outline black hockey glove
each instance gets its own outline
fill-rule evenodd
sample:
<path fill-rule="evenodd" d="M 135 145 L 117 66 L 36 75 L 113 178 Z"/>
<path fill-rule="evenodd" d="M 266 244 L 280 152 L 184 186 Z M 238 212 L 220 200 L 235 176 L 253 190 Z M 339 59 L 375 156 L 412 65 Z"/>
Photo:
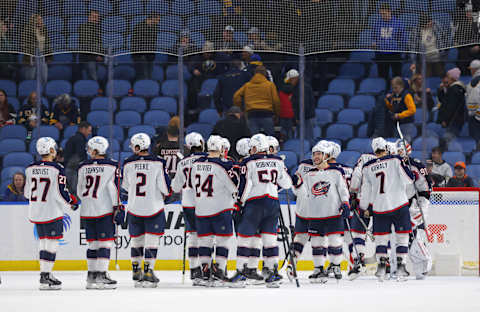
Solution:
<path fill-rule="evenodd" d="M 113 206 L 114 210 L 114 223 L 123 227 L 121 228 L 126 228 L 125 211 L 125 209 L 123 205 Z"/>
<path fill-rule="evenodd" d="M 340 207 L 342 215 L 342 216 L 344 219 L 348 219 L 350 216 L 350 207 L 348 203 L 342 203 L 341 207 Z"/>

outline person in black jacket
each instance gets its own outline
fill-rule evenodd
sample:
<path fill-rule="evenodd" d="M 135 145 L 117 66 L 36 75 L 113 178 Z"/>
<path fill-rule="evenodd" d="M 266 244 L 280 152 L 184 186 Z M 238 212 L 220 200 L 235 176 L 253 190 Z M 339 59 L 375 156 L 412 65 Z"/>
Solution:
<path fill-rule="evenodd" d="M 440 104 L 438 115 L 437 123 L 441 124 L 443 128 L 446 128 L 445 138 L 448 141 L 459 135 L 460 132 L 465 121 L 465 111 L 466 107 L 465 102 L 465 87 L 459 79 L 461 73 L 459 68 L 454 68 L 449 70 L 437 93 Z"/>
<path fill-rule="evenodd" d="M 53 105 L 53 112 L 51 113 L 51 117 L 50 124 L 54 125 L 60 130 L 62 130 L 70 125 L 79 124 L 81 119 L 79 107 L 74 103 L 71 97 L 67 94 L 63 94 L 54 99 Z"/>
<path fill-rule="evenodd" d="M 153 62 L 155 58 L 155 54 L 151 53 L 139 53 L 137 52 L 156 51 L 157 45 L 158 24 L 160 21 L 160 15 L 156 13 L 151 13 L 146 19 L 135 26 L 132 33 L 131 46 L 132 57 L 135 62 L 136 71 L 139 76 L 139 79 L 151 79 L 153 71 Z"/>
<path fill-rule="evenodd" d="M 238 140 L 245 137 L 250 137 L 251 133 L 244 118 L 242 116 L 242 112 L 240 108 L 236 106 L 232 106 L 227 112 L 227 116 L 223 119 L 219 120 L 214 127 L 212 134 L 219 135 L 223 137 L 228 139 L 232 147 L 229 151 L 229 156 L 239 160 L 240 157 L 237 152 L 235 147 Z"/>
<path fill-rule="evenodd" d="M 77 177 L 77 172 L 78 164 L 87 159 L 87 154 L 86 150 L 87 138 L 91 135 L 92 131 L 92 126 L 87 122 L 81 122 L 78 127 L 77 133 L 70 138 L 66 143 L 64 152 L 65 170 L 67 178 L 68 188 L 72 193 L 76 193 Z"/>
<path fill-rule="evenodd" d="M 98 81 L 97 70 L 97 62 L 103 61 L 103 56 L 97 55 L 105 53 L 102 42 L 102 32 L 99 11 L 91 10 L 87 22 L 78 27 L 79 38 L 78 39 L 78 46 L 79 50 L 98 54 L 89 54 L 83 53 L 79 55 L 79 62 L 86 71 L 88 75 L 88 79 Z"/>
<path fill-rule="evenodd" d="M 233 96 L 235 92 L 239 89 L 247 82 L 252 78 L 249 73 L 245 71 L 241 70 L 242 65 L 240 59 L 234 59 L 231 64 L 232 64 L 231 69 L 227 72 L 223 74 L 218 77 L 218 83 L 214 92 L 214 100 L 216 108 L 221 116 L 224 112 L 229 110 L 233 105 Z"/>
<path fill-rule="evenodd" d="M 20 109 L 17 115 L 17 123 L 25 126 L 28 133 L 27 138 L 30 137 L 33 130 L 38 124 L 37 107 L 38 109 L 37 102 L 37 93 L 33 90 L 28 97 L 26 102 Z M 40 116 L 42 125 L 48 125 L 50 120 L 50 113 L 47 107 L 42 102 Z"/>
<path fill-rule="evenodd" d="M 458 161 L 460 162 L 456 162 L 454 168 L 455 172 L 455 176 L 451 178 L 450 178 L 446 186 L 449 187 L 473 187 L 475 186 L 473 181 L 472 178 L 465 173 L 466 169 L 466 166 L 464 162 Z"/>

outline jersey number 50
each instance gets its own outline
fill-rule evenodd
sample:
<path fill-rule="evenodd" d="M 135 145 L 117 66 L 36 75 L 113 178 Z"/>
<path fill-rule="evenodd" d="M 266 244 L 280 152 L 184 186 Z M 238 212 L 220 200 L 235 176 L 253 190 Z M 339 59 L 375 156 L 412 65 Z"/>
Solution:
<path fill-rule="evenodd" d="M 258 176 L 259 182 L 264 183 L 272 183 L 275 185 L 277 184 L 278 172 L 277 170 L 272 170 L 271 169 L 270 174 L 268 170 L 261 170 L 257 172 L 258 174 Z"/>

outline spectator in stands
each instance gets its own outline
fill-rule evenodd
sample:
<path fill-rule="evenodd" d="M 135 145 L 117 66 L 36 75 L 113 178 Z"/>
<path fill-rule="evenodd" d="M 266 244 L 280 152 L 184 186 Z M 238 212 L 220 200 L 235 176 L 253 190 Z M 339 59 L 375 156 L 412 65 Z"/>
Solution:
<path fill-rule="evenodd" d="M 151 53 L 136 53 L 134 52 L 156 51 L 157 47 L 157 41 L 158 25 L 160 21 L 160 15 L 157 13 L 150 13 L 145 20 L 137 24 L 133 29 L 131 41 L 131 52 L 134 53 L 132 57 L 135 63 L 136 71 L 139 79 L 151 79 L 153 71 L 153 62 L 155 58 L 155 54 Z"/>
<path fill-rule="evenodd" d="M 13 175 L 12 182 L 13 183 L 9 184 L 3 194 L 3 201 L 8 202 L 25 202 L 29 201 L 25 198 L 24 193 L 25 180 L 25 176 L 22 172 L 18 172 Z"/>
<path fill-rule="evenodd" d="M 231 146 L 235 147 L 238 140 L 244 137 L 249 137 L 251 134 L 249 129 L 243 116 L 242 112 L 240 108 L 236 106 L 232 106 L 228 111 L 226 117 L 222 119 L 217 122 L 213 129 L 212 134 L 216 134 L 226 138 L 230 141 Z M 239 156 L 236 151 L 236 148 L 230 148 L 229 153 L 230 156 L 238 160 Z"/>
<path fill-rule="evenodd" d="M 62 130 L 68 126 L 71 125 L 79 124 L 81 120 L 80 113 L 79 109 L 68 94 L 62 94 L 55 99 L 53 103 L 53 112 L 51 113 L 51 117 L 50 124 L 54 125 L 60 130 Z"/>
<path fill-rule="evenodd" d="M 288 79 L 285 78 L 285 80 L 279 84 L 279 93 L 278 91 L 280 101 L 279 124 L 281 128 L 282 140 L 286 141 L 287 140 L 293 138 L 295 133 L 295 113 L 293 107 L 292 101 L 293 91 L 294 86 L 290 83 L 288 83 Z"/>
<path fill-rule="evenodd" d="M 416 108 L 412 94 L 405 88 L 405 83 L 401 77 L 394 77 L 391 82 L 393 94 L 387 94 L 385 100 L 386 106 L 390 112 L 390 117 L 393 122 L 392 127 L 396 129 L 396 123 L 399 122 L 401 130 L 407 141 L 411 141 L 414 135 L 412 131 L 414 127 L 414 117 L 416 110 Z M 398 136 L 397 130 L 393 132 Z"/>
<path fill-rule="evenodd" d="M 392 15 L 390 4 L 386 2 L 382 2 L 379 11 L 381 18 L 376 21 L 373 26 L 373 49 L 384 51 L 398 51 L 403 49 L 406 42 L 407 44 L 406 32 L 403 23 L 398 19 Z M 401 76 L 402 66 L 402 57 L 400 53 L 396 52 L 376 52 L 376 60 L 379 76 L 388 80 L 390 67 L 392 71 L 393 77 Z"/>
<path fill-rule="evenodd" d="M 439 174 L 433 172 L 433 161 L 430 159 L 429 158 L 426 162 L 427 175 L 431 182 L 433 188 L 434 187 L 441 187 L 445 185 L 445 177 Z"/>
<path fill-rule="evenodd" d="M 254 53 L 253 49 L 249 46 L 248 45 L 243 47 L 241 55 L 242 65 L 242 69 L 244 69 L 250 64 L 251 58 Z"/>
<path fill-rule="evenodd" d="M 458 161 L 460 162 L 456 162 L 454 166 L 455 176 L 454 176 L 448 180 L 447 187 L 474 187 L 474 183 L 471 177 L 466 174 L 466 166 L 464 162 Z"/>
<path fill-rule="evenodd" d="M 261 38 L 259 31 L 257 27 L 251 27 L 248 32 L 247 34 L 248 38 L 248 46 L 249 46 L 255 51 L 267 51 L 271 50 L 271 46 L 270 48 L 265 41 Z"/>
<path fill-rule="evenodd" d="M 239 89 L 234 95 L 234 105 L 242 108 L 242 100 L 245 106 L 244 110 L 247 114 L 247 119 L 248 125 L 252 133 L 257 133 L 262 130 L 268 135 L 274 135 L 274 119 L 278 118 L 280 107 L 280 102 L 275 84 L 274 84 L 267 79 L 267 69 L 263 66 L 257 66 L 255 74 L 252 79 Z"/>
<path fill-rule="evenodd" d="M 467 9 L 457 10 L 455 21 L 456 31 L 453 39 L 455 46 L 458 46 L 458 52 L 457 65 L 460 69 L 463 75 L 467 75 L 469 63 L 473 60 L 480 57 L 480 45 L 476 44 L 472 46 L 472 42 L 479 42 L 480 38 L 478 30 L 477 21 L 474 20 L 472 13 L 471 7 Z M 478 0 L 474 0 L 475 3 Z"/>
<path fill-rule="evenodd" d="M 27 25 L 24 29 L 21 37 L 22 41 L 22 51 L 27 54 L 34 55 L 38 54 L 43 55 L 53 52 L 50 39 L 42 17 L 38 14 L 32 14 Z M 24 55 L 23 60 L 25 67 L 25 75 L 27 79 L 32 80 L 36 78 L 36 75 L 40 75 L 41 81 L 43 85 L 47 82 L 48 72 L 48 68 L 47 63 L 49 63 L 52 57 L 47 57 L 44 59 L 36 59 L 39 60 L 44 60 L 40 62 L 40 73 L 36 71 L 37 67 L 35 63 L 35 58 L 28 55 Z"/>
<path fill-rule="evenodd" d="M 459 68 L 454 68 L 449 70 L 437 93 L 440 107 L 439 108 L 437 123 L 441 124 L 446 130 L 445 139 L 448 141 L 459 135 L 465 120 L 464 118 L 466 109 L 465 100 L 465 85 L 459 80 L 461 72 Z"/>
<path fill-rule="evenodd" d="M 305 139 L 310 141 L 312 143 L 314 138 L 313 137 L 313 130 L 315 122 L 315 101 L 312 88 L 306 80 L 304 83 L 304 115 L 305 121 L 304 128 L 305 130 L 304 135 Z M 297 131 L 299 131 L 300 123 L 300 98 L 299 77 L 299 73 L 296 69 L 292 69 L 286 73 L 285 81 L 293 86 L 293 91 L 291 99 L 295 115 L 295 119 L 297 127 Z"/>
<path fill-rule="evenodd" d="M 233 105 L 233 99 L 234 93 L 250 80 L 251 76 L 245 71 L 241 70 L 242 65 L 240 59 L 233 59 L 231 63 L 231 69 L 218 77 L 218 82 L 216 88 L 214 92 L 214 100 L 216 108 L 221 116 L 224 112 L 229 110 Z"/>
<path fill-rule="evenodd" d="M 181 47 L 183 51 L 183 54 L 189 54 L 197 52 L 196 48 L 192 43 L 189 30 L 185 30 L 180 33 L 180 36 L 175 46 L 171 52 L 171 53 L 176 54 L 178 54 L 179 48 Z M 188 63 L 189 56 L 185 56 L 187 57 L 184 57 L 184 63 Z M 172 63 L 176 63 L 177 61 L 176 57 L 171 59 Z"/>
<path fill-rule="evenodd" d="M 66 143 L 64 152 L 65 168 L 66 175 L 69 188 L 70 192 L 76 193 L 77 177 L 77 170 L 79 163 L 87 159 L 86 145 L 88 137 L 92 134 L 92 127 L 89 123 L 84 121 L 79 124 L 78 129 L 76 134 L 69 138 Z"/>
<path fill-rule="evenodd" d="M 17 58 L 16 54 L 10 53 L 0 53 L 0 78 L 8 79 L 12 79 L 15 75 L 17 70 L 16 61 L 17 63 Z M 14 25 L 7 20 L 0 20 L 0 51 L 16 51 L 14 44 L 13 37 L 14 35 L 12 30 Z"/>
<path fill-rule="evenodd" d="M 88 54 L 83 53 L 79 55 L 79 61 L 84 69 L 87 71 L 88 79 L 98 81 L 97 68 L 97 62 L 103 62 L 103 57 L 98 54 L 105 54 L 102 41 L 102 29 L 100 21 L 99 11 L 93 10 L 89 12 L 88 21 L 78 27 L 78 32 L 79 36 L 78 41 L 78 46 L 80 51 L 88 51 L 96 54 Z"/>
<path fill-rule="evenodd" d="M 16 114 L 15 110 L 12 105 L 11 106 L 8 102 L 8 98 L 6 93 L 4 90 L 0 89 L 0 127 L 7 125 L 15 124 L 15 120 Z"/>
<path fill-rule="evenodd" d="M 228 55 L 233 56 L 234 50 L 239 50 L 241 49 L 241 45 L 234 39 L 234 29 L 231 25 L 227 25 L 224 29 L 222 33 L 222 40 L 216 44 L 216 48 L 217 50 L 221 50 L 225 53 L 230 54 Z"/>
<path fill-rule="evenodd" d="M 409 82 L 410 88 L 409 92 L 413 95 L 413 99 L 417 108 L 422 108 L 423 104 L 422 96 L 423 94 L 423 76 L 420 74 L 413 74 Z M 427 103 L 427 107 L 429 111 L 434 107 L 434 102 L 432 93 L 430 88 L 426 88 Z M 415 65 L 412 65 L 413 68 L 415 68 Z"/>
<path fill-rule="evenodd" d="M 443 154 L 442 150 L 440 147 L 436 147 L 432 149 L 432 158 L 433 164 L 432 173 L 437 174 L 444 178 L 445 184 L 452 176 L 452 170 L 449 164 L 445 162 L 442 158 L 442 154 Z"/>
<path fill-rule="evenodd" d="M 38 101 L 37 93 L 33 90 L 28 97 L 26 102 L 20 109 L 17 115 L 17 123 L 25 126 L 28 132 L 27 139 L 31 138 L 31 133 L 38 124 L 38 114 L 37 110 L 38 106 L 37 99 Z M 42 125 L 48 125 L 50 121 L 50 113 L 47 107 L 42 103 L 41 108 L 40 116 Z"/>
<path fill-rule="evenodd" d="M 471 82 L 467 85 L 466 90 L 466 102 L 468 114 L 468 118 L 469 134 L 473 138 L 478 142 L 480 141 L 480 60 L 473 60 L 470 64 L 469 68 L 472 76 Z"/>

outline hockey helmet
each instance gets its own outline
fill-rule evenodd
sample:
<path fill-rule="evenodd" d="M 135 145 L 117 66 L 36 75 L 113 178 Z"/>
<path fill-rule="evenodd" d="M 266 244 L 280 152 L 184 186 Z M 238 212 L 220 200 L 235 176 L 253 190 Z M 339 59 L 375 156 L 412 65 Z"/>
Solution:
<path fill-rule="evenodd" d="M 140 151 L 146 150 L 150 147 L 151 141 L 150 137 L 145 133 L 136 133 L 138 134 L 133 135 L 130 140 L 130 147 L 134 153 L 135 151 L 135 147 L 138 146 Z"/>
<path fill-rule="evenodd" d="M 269 143 L 266 135 L 260 133 L 252 136 L 249 143 L 250 147 L 251 148 L 255 147 L 257 153 L 260 152 L 267 152 L 269 148 Z"/>
<path fill-rule="evenodd" d="M 324 140 L 320 140 L 312 149 L 312 157 L 315 152 L 321 152 L 324 154 L 331 156 L 333 152 L 333 147 L 331 143 L 331 142 Z"/>
<path fill-rule="evenodd" d="M 216 151 L 221 152 L 223 147 L 223 139 L 221 136 L 215 135 L 211 135 L 208 140 L 207 143 L 207 147 L 208 151 Z"/>
<path fill-rule="evenodd" d="M 396 142 L 396 147 L 397 151 L 400 156 L 405 157 L 405 149 L 404 142 L 402 139 L 398 139 Z M 407 155 L 410 155 L 412 151 L 411 145 L 405 140 Z"/>
<path fill-rule="evenodd" d="M 50 137 L 42 137 L 37 140 L 36 144 L 36 148 L 39 155 L 43 156 L 44 155 L 48 155 L 51 153 L 51 149 L 55 150 L 55 155 L 57 150 L 57 145 L 54 139 Z"/>
<path fill-rule="evenodd" d="M 222 138 L 222 146 L 223 150 L 228 151 L 229 151 L 231 147 L 230 142 L 227 138 Z"/>
<path fill-rule="evenodd" d="M 387 146 L 387 151 L 388 151 L 390 155 L 397 155 L 397 144 L 393 142 L 387 142 L 386 148 Z"/>
<path fill-rule="evenodd" d="M 107 139 L 101 136 L 95 136 L 88 140 L 87 145 L 88 150 L 92 151 L 96 150 L 99 155 L 105 155 L 109 146 Z"/>
<path fill-rule="evenodd" d="M 331 143 L 332 149 L 332 158 L 338 158 L 341 153 L 341 146 L 337 143 L 332 141 Z"/>
<path fill-rule="evenodd" d="M 236 150 L 237 152 L 240 156 L 245 157 L 249 155 L 250 148 L 249 144 L 250 140 L 249 138 L 243 138 L 239 140 L 238 139 L 236 146 Z"/>
<path fill-rule="evenodd" d="M 371 146 L 374 153 L 377 151 L 381 150 L 383 151 L 387 151 L 387 143 L 385 139 L 381 137 L 377 137 L 372 140 Z"/>
<path fill-rule="evenodd" d="M 185 138 L 185 140 L 187 148 L 191 149 L 193 147 L 201 147 L 203 150 L 204 144 L 204 140 L 201 134 L 200 134 L 196 132 L 192 132 L 188 134 L 187 134 Z"/>

